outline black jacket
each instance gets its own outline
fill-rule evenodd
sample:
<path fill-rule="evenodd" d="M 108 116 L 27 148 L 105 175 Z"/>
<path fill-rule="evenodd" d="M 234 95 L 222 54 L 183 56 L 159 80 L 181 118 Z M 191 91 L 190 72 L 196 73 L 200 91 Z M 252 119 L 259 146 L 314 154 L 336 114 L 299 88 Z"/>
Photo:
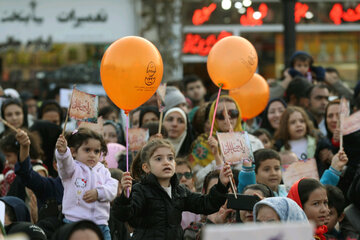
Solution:
<path fill-rule="evenodd" d="M 181 215 L 183 211 L 189 211 L 198 214 L 203 214 L 208 215 L 217 212 L 221 206 L 225 203 L 226 199 L 227 188 L 220 182 L 213 187 L 208 195 L 204 195 L 192 192 L 185 187 L 179 184 L 175 174 L 171 179 L 172 193 L 172 198 L 170 198 L 166 191 L 162 188 L 153 174 L 149 174 L 138 183 L 134 185 L 131 193 L 130 198 L 126 198 L 123 194 L 116 198 L 112 208 L 113 214 L 119 221 L 128 221 L 135 229 L 132 239 L 183 239 L 183 231 L 181 227 Z"/>

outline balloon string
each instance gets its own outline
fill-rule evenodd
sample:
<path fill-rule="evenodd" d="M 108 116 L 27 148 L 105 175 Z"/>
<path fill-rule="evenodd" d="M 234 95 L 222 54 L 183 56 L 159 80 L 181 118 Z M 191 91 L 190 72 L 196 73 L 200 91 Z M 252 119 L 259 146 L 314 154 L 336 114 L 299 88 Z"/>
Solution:
<path fill-rule="evenodd" d="M 220 85 L 217 98 L 214 111 L 213 118 L 211 126 L 211 128 L 210 132 L 209 137 L 211 137 L 213 133 L 213 129 L 216 115 L 218 104 L 221 91 L 223 85 L 221 83 Z"/>
<path fill-rule="evenodd" d="M 130 115 L 126 114 L 126 172 L 129 172 L 129 151 L 128 147 L 129 131 L 128 133 L 129 127 L 129 116 Z M 127 190 L 127 195 L 129 198 L 129 187 Z"/>

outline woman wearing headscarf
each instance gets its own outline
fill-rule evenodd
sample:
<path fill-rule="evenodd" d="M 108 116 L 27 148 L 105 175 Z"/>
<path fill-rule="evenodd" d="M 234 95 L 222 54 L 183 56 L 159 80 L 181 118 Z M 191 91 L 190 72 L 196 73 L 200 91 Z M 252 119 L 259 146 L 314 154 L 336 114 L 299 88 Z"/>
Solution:
<path fill-rule="evenodd" d="M 270 100 L 266 108 L 262 114 L 261 115 L 262 118 L 261 127 L 269 131 L 269 133 L 273 136 L 276 130 L 279 128 L 280 124 L 280 119 L 282 114 L 285 110 L 287 106 L 286 102 L 282 99 L 280 98 L 277 98 Z"/>
<path fill-rule="evenodd" d="M 188 155 L 190 150 L 193 139 L 193 135 L 191 125 L 189 121 L 185 112 L 181 108 L 175 107 L 170 109 L 166 112 L 164 116 L 163 125 L 167 133 L 167 139 L 174 145 L 176 153 L 176 157 L 184 157 Z"/>
<path fill-rule="evenodd" d="M 269 197 L 271 198 L 266 198 L 262 200 L 255 204 L 253 211 L 254 219 L 255 222 L 265 222 L 277 220 L 281 222 L 308 222 L 306 215 L 296 202 L 289 198 L 285 197 Z"/>
<path fill-rule="evenodd" d="M 142 106 L 140 112 L 139 122 L 139 126 L 140 128 L 144 126 L 143 125 L 149 122 L 152 122 L 159 121 L 160 115 L 159 110 L 157 107 L 153 106 Z"/>

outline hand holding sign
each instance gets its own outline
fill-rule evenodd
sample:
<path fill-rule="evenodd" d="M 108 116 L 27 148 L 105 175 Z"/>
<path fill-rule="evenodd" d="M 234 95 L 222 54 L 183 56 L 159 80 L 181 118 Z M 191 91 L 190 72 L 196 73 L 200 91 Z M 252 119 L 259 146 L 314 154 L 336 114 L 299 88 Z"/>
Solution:
<path fill-rule="evenodd" d="M 331 167 L 335 169 L 336 170 L 341 172 L 346 164 L 347 164 L 348 160 L 348 158 L 346 154 L 343 150 L 340 150 L 333 158 L 331 162 Z"/>

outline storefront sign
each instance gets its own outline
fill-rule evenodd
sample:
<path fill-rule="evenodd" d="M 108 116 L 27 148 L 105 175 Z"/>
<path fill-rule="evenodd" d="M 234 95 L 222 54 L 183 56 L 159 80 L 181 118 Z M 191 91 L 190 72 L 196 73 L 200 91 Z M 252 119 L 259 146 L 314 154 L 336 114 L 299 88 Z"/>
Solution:
<path fill-rule="evenodd" d="M 93 43 L 111 42 L 121 37 L 128 35 L 135 35 L 135 17 L 133 2 L 132 0 L 78 0 L 74 1 L 70 0 L 55 1 L 43 0 L 0 0 L 0 33 L 0 43 L 9 43 L 9 39 L 26 44 L 37 39 L 52 39 L 52 41 L 58 43 L 74 42 Z"/>
<path fill-rule="evenodd" d="M 360 20 L 360 4 L 357 5 L 355 9 L 350 8 L 345 11 L 344 12 L 343 7 L 341 4 L 337 3 L 332 7 L 332 8 L 329 15 L 330 19 L 336 24 L 338 25 L 342 23 L 342 21 L 349 22 L 355 22 Z"/>
<path fill-rule="evenodd" d="M 210 17 L 213 11 L 216 9 L 217 6 L 214 2 L 207 7 L 206 6 L 201 9 L 199 9 L 195 10 L 192 19 L 192 21 L 194 25 L 200 25 L 209 20 Z"/>
<path fill-rule="evenodd" d="M 217 38 L 215 34 L 211 34 L 204 39 L 198 34 L 188 34 L 186 35 L 182 51 L 185 54 L 197 54 L 202 56 L 206 56 L 209 54 L 210 50 L 216 42 L 225 37 L 230 36 L 233 34 L 225 31 L 223 31 L 217 36 Z"/>

